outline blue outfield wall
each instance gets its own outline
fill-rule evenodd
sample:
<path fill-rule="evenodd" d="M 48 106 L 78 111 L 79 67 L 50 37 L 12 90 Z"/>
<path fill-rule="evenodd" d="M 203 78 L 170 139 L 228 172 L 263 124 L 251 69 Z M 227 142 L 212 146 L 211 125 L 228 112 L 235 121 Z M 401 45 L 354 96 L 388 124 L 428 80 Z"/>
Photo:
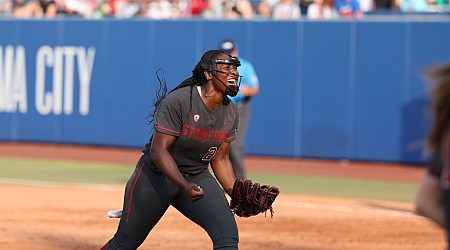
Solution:
<path fill-rule="evenodd" d="M 241 55 L 254 63 L 261 82 L 261 92 L 252 102 L 253 111 L 246 146 L 247 153 L 257 155 L 418 163 L 423 163 L 429 160 L 422 156 L 423 141 L 430 125 L 429 117 L 426 113 L 426 86 L 423 75 L 427 68 L 450 61 L 450 49 L 445 45 L 450 39 L 450 21 L 307 21 L 291 22 L 269 21 L 208 21 L 200 20 L 178 21 L 130 20 L 15 20 L 5 19 L 0 21 L 0 141 L 30 141 L 135 147 L 140 147 L 147 142 L 152 131 L 145 118 L 151 112 L 157 86 L 156 71 L 162 67 L 169 89 L 190 75 L 195 64 L 206 50 L 215 49 L 222 38 L 233 38 L 239 45 Z"/>

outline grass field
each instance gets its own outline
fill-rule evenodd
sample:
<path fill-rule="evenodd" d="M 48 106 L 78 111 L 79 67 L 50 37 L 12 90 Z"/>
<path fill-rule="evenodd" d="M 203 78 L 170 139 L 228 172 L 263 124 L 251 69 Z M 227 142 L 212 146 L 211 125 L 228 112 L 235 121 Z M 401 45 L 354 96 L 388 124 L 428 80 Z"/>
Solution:
<path fill-rule="evenodd" d="M 414 198 L 424 170 L 408 166 L 363 162 L 351 162 L 345 165 L 338 161 L 322 161 L 256 157 L 247 157 L 248 178 L 255 182 L 279 186 L 281 193 L 274 205 L 274 218 L 264 215 L 247 218 L 236 217 L 240 233 L 240 249 L 245 250 L 294 250 L 361 250 L 377 250 L 381 249 L 398 250 L 426 250 L 445 249 L 446 239 L 442 229 L 428 220 L 414 214 Z M 123 188 L 132 172 L 134 163 L 140 152 L 133 150 L 87 147 L 73 147 L 54 145 L 11 144 L 0 147 L 0 195 L 3 200 L 0 234 L 1 249 L 14 249 L 21 250 L 98 249 L 116 232 L 118 220 L 107 218 L 106 211 L 121 208 L 123 201 Z M 176 250 L 181 249 L 211 249 L 210 239 L 203 229 L 187 219 L 171 206 L 139 250 L 156 249 Z"/>
<path fill-rule="evenodd" d="M 29 159 L 0 157 L 0 178 L 3 178 L 3 182 L 10 180 L 15 180 L 16 182 L 39 181 L 73 184 L 75 183 L 84 184 L 124 185 L 134 169 L 127 166 L 117 164 L 86 162 L 59 160 Z M 372 199 L 391 201 L 408 202 L 413 202 L 419 184 L 410 183 L 367 180 L 360 180 L 340 178 L 315 177 L 296 175 L 270 174 L 255 173 L 251 172 L 247 176 L 255 182 L 268 183 L 278 186 L 283 192 L 297 194 L 342 197 Z"/>

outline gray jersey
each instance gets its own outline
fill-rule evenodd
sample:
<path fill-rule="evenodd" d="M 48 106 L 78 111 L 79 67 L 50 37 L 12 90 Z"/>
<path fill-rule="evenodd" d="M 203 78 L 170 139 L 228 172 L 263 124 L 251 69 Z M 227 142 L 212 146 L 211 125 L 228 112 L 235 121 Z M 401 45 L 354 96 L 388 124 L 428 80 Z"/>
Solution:
<path fill-rule="evenodd" d="M 196 174 L 208 168 L 209 161 L 211 160 L 219 149 L 223 142 L 229 142 L 233 141 L 236 135 L 238 123 L 238 113 L 235 106 L 228 97 L 224 98 L 223 105 L 211 111 L 203 101 L 195 86 L 192 90 L 192 103 L 191 100 L 191 87 L 184 87 L 169 93 L 165 99 L 160 103 L 155 113 L 154 120 L 154 129 L 159 132 L 177 137 L 169 151 L 182 173 Z M 149 163 L 153 169 L 157 168 L 154 162 Z M 149 146 L 147 145 L 147 154 Z"/>

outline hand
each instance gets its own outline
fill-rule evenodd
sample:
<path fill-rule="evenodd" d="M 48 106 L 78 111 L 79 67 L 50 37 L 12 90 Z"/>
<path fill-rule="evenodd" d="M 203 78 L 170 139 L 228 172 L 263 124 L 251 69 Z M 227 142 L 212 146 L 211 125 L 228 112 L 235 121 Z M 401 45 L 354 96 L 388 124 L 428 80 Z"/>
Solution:
<path fill-rule="evenodd" d="M 189 198 L 192 200 L 190 201 L 196 201 L 204 197 L 204 191 L 201 187 L 194 183 L 188 183 L 185 187 L 184 191 Z"/>

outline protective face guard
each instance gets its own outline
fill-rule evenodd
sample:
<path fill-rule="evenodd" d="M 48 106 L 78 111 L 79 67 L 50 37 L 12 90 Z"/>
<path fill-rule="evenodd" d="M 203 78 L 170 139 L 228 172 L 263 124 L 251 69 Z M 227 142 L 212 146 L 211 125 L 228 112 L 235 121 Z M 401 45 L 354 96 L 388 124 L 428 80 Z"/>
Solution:
<path fill-rule="evenodd" d="M 241 66 L 241 64 L 238 58 L 236 57 L 232 57 L 229 59 L 217 59 L 213 60 L 213 68 L 215 69 L 217 64 L 224 64 L 235 65 L 237 67 Z"/>
<path fill-rule="evenodd" d="M 229 59 L 216 59 L 212 61 L 212 65 L 207 65 L 209 64 L 203 63 L 201 64 L 202 68 L 209 71 L 212 71 L 214 75 L 216 74 L 217 66 L 217 64 L 225 64 L 234 65 L 237 67 L 241 66 L 241 64 L 238 58 L 236 57 L 232 57 Z"/>
<path fill-rule="evenodd" d="M 226 88 L 225 95 L 228 95 L 233 97 L 236 96 L 239 90 L 240 82 L 242 77 L 240 75 L 237 85 L 231 85 L 231 86 L 222 81 L 221 79 L 216 77 L 217 72 L 218 72 L 229 75 L 228 74 L 227 72 L 219 71 L 217 69 L 217 64 L 224 64 L 235 65 L 237 69 L 241 64 L 238 58 L 236 57 L 230 57 L 230 59 L 216 59 L 212 61 L 212 65 L 210 65 L 203 63 L 201 64 L 202 68 L 209 71 L 213 73 L 213 76 L 217 78 Z"/>

